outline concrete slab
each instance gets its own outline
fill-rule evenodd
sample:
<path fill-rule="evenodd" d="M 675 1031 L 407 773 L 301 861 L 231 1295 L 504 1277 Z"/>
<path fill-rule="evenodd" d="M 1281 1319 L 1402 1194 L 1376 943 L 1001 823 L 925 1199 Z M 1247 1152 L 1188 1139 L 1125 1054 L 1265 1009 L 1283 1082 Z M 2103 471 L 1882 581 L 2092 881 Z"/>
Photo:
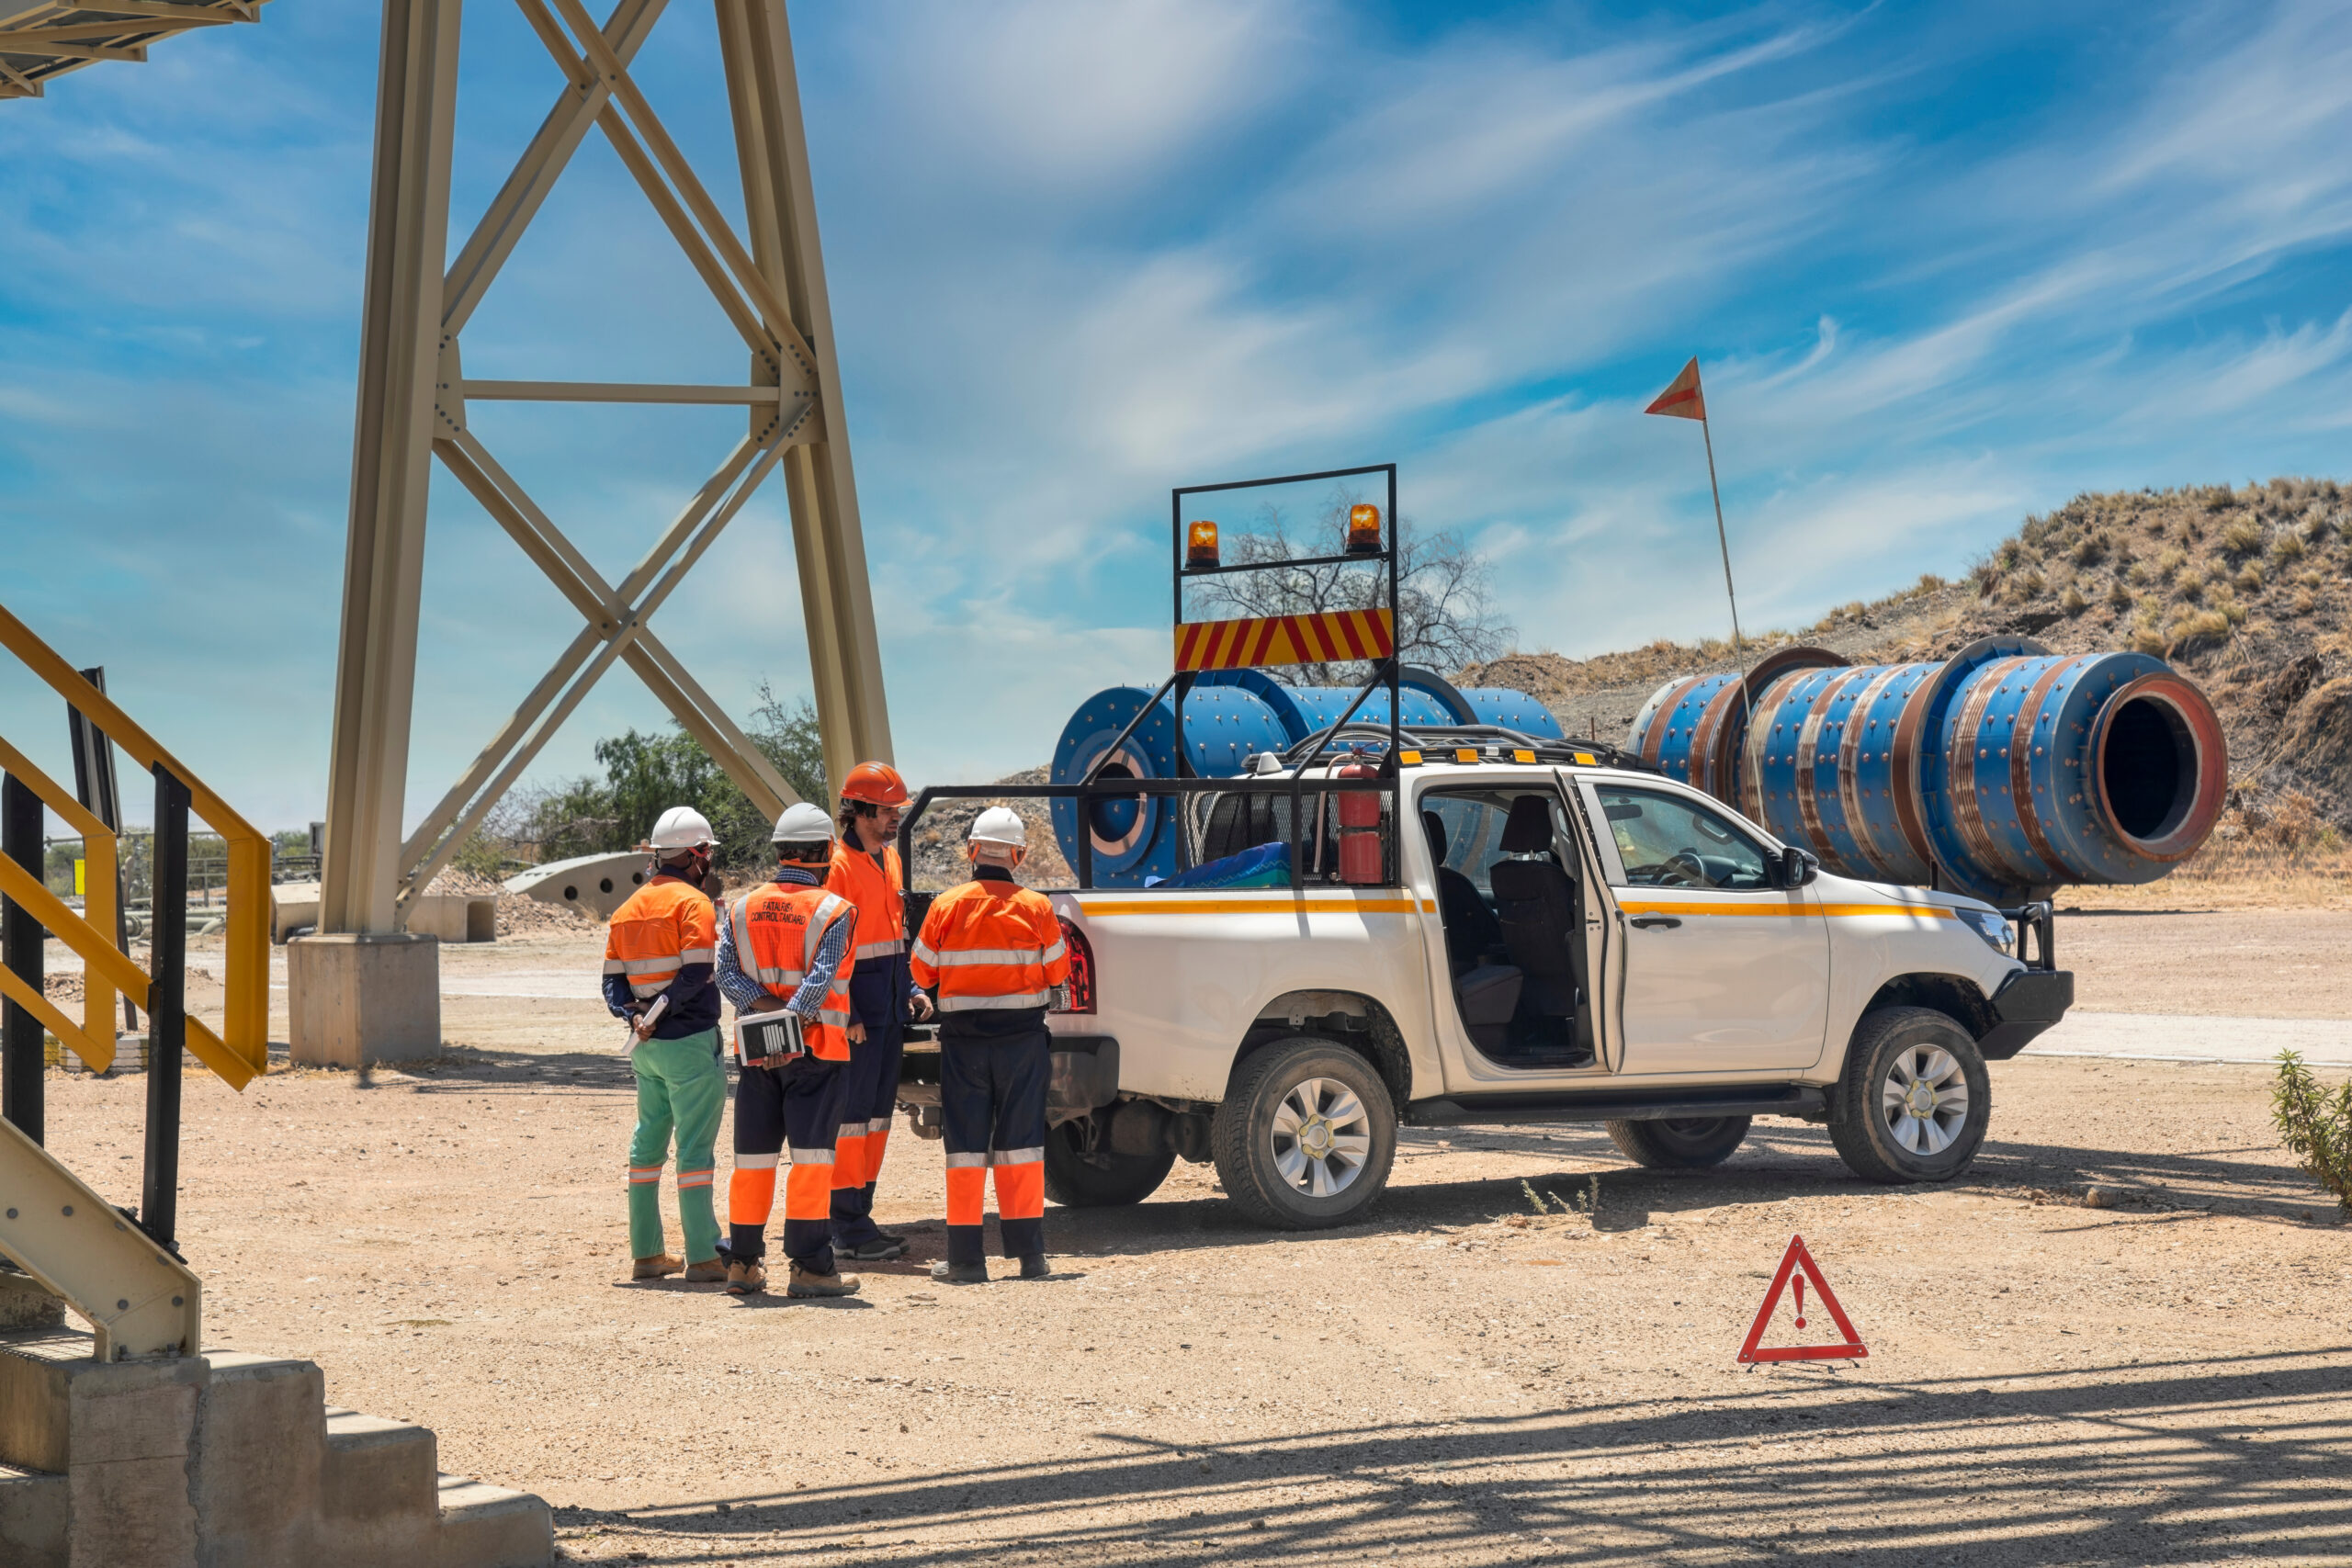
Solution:
<path fill-rule="evenodd" d="M 2284 1049 L 2295 1049 L 2312 1066 L 2352 1066 L 2352 1021 L 2087 1012 L 2077 1010 L 2019 1053 L 2026 1056 L 2092 1056 L 2131 1060 L 2268 1064 Z"/>

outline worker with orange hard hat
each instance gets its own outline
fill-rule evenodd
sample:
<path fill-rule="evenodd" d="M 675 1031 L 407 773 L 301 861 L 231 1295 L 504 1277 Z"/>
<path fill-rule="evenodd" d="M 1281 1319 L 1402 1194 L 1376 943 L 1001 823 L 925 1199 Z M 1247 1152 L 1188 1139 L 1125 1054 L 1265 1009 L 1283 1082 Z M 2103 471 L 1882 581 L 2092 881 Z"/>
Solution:
<path fill-rule="evenodd" d="M 865 1036 L 852 1046 L 835 1157 L 831 1207 L 832 1245 L 837 1255 L 860 1262 L 884 1261 L 904 1254 L 907 1239 L 882 1232 L 872 1218 L 875 1193 L 896 1105 L 906 1020 L 928 1018 L 931 999 L 910 980 L 903 912 L 905 877 L 894 840 L 910 794 L 900 774 L 888 763 L 869 761 L 854 767 L 842 785 L 838 838 L 825 886 L 857 910 L 855 964 L 849 985 L 852 1011 Z"/>
<path fill-rule="evenodd" d="M 1047 1277 L 1043 1232 L 1043 1161 L 1052 1040 L 1045 1020 L 1054 988 L 1069 984 L 1070 966 L 1061 924 L 1046 897 L 1017 885 L 1012 874 L 1025 855 L 1026 826 L 1017 812 L 994 806 L 978 814 L 967 847 L 977 878 L 940 896 L 929 908 L 910 953 L 910 972 L 917 984 L 937 987 L 942 1038 L 941 1100 L 946 1172 L 947 1258 L 933 1268 L 933 1278 L 958 1285 L 989 1280 L 983 1255 L 984 1186 L 993 1170 L 1003 1252 L 1019 1262 L 1023 1280 Z"/>

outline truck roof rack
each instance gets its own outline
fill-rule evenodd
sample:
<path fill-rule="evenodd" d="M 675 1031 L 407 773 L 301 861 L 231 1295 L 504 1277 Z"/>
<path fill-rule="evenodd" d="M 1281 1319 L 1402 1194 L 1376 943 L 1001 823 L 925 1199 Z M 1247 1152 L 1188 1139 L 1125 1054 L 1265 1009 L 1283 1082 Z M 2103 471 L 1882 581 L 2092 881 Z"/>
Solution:
<path fill-rule="evenodd" d="M 1565 766 L 1598 766 L 1657 773 L 1658 768 L 1611 743 L 1597 740 L 1541 738 L 1504 726 L 1474 724 L 1400 728 L 1396 732 L 1402 763 L 1411 767 L 1426 761 L 1511 761 Z M 1321 756 L 1359 750 L 1385 756 L 1391 728 L 1384 724 L 1351 724 L 1297 743 L 1281 757 L 1285 766 L 1301 767 Z"/>

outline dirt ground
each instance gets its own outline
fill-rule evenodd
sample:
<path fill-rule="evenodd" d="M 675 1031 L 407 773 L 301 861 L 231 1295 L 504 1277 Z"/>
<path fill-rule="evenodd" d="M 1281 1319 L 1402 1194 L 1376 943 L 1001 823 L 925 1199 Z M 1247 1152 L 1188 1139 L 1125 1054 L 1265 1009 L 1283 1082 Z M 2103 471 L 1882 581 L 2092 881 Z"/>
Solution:
<path fill-rule="evenodd" d="M 2352 1562 L 2352 1233 L 2277 1149 L 2263 1068 L 2052 1059 L 1996 1065 L 1992 1136 L 1966 1179 L 1940 1190 L 1871 1189 L 1848 1176 L 1817 1127 L 1770 1121 L 1718 1171 L 1669 1175 L 1630 1169 L 1596 1128 L 1408 1131 L 1390 1193 L 1363 1224 L 1300 1236 L 1250 1229 L 1217 1198 L 1211 1168 L 1184 1166 L 1143 1206 L 1046 1214 L 1056 1278 L 953 1291 L 924 1277 L 941 1245 L 939 1147 L 898 1132 L 881 1190 L 883 1222 L 918 1236 L 912 1261 L 867 1270 L 861 1297 L 826 1304 L 621 1283 L 628 1072 L 594 1001 L 455 994 L 444 1001 L 448 1055 L 416 1071 L 276 1074 L 239 1097 L 200 1073 L 188 1081 L 182 1229 L 217 1345 L 317 1359 L 334 1403 L 433 1426 L 445 1469 L 537 1491 L 555 1505 L 566 1560 L 744 1564 L 1291 1562 L 2080 1564 Z M 2058 942 L 2090 1009 L 2352 1018 L 2343 965 L 2352 919 L 2098 913 L 2062 919 Z M 1871 1350 L 1860 1361 L 1739 1370 L 1733 1358 L 1791 1234 L 1802 1233 Z M 119 1201 L 135 1201 L 142 1079 L 51 1075 L 51 1145 Z M 595 966 L 593 940 L 571 934 L 447 951 L 447 981 L 528 989 Z M 1570 1200 L 1599 1176 L 1598 1214 L 1534 1216 L 1528 1190 Z"/>

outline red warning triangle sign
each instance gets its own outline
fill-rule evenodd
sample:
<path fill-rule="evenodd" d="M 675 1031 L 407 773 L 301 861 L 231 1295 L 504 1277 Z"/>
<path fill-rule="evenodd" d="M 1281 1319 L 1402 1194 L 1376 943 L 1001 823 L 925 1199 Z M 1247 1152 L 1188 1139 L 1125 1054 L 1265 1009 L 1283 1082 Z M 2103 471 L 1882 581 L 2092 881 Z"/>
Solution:
<path fill-rule="evenodd" d="M 1737 1361 L 1750 1362 L 1864 1358 L 1869 1352 L 1801 1238 L 1793 1235 L 1739 1352 Z M 1804 1291 L 1808 1279 L 1844 1341 L 1838 1344 L 1758 1348 L 1785 1289 L 1790 1286 L 1794 1272 L 1794 1326 L 1804 1328 L 1808 1320 Z"/>

